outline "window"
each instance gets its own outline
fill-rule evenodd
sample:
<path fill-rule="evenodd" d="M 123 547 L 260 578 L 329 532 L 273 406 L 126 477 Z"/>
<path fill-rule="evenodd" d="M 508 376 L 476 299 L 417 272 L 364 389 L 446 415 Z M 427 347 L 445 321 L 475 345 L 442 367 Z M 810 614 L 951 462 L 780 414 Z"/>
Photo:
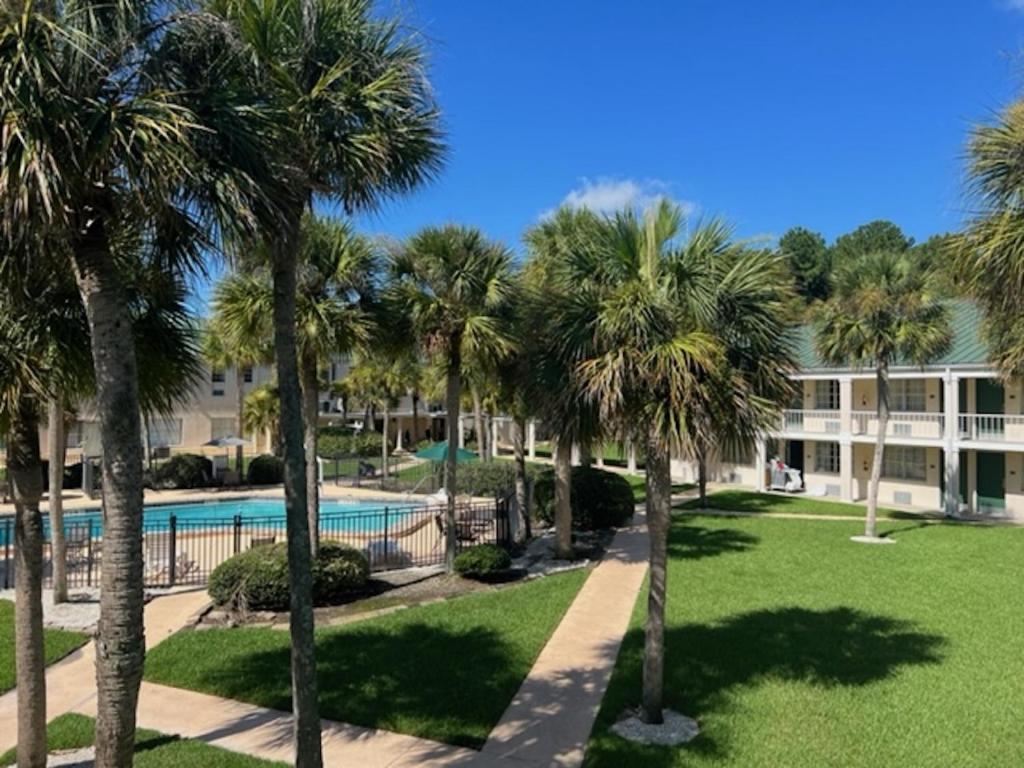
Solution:
<path fill-rule="evenodd" d="M 235 418 L 227 417 L 216 417 L 211 419 L 211 440 L 230 437 L 237 437 L 237 423 Z"/>
<path fill-rule="evenodd" d="M 250 366 L 243 369 L 243 381 L 246 383 L 253 383 L 253 368 Z"/>
<path fill-rule="evenodd" d="M 894 411 L 921 412 L 926 411 L 926 382 L 922 379 L 898 379 L 890 382 L 890 409 Z"/>
<path fill-rule="evenodd" d="M 922 481 L 927 480 L 926 449 L 922 447 L 900 446 L 887 446 L 884 453 L 883 464 L 883 476 L 889 479 Z"/>
<path fill-rule="evenodd" d="M 840 472 L 840 452 L 838 443 L 826 442 L 819 442 L 815 444 L 815 471 L 818 472 L 836 474 Z"/>
<path fill-rule="evenodd" d="M 840 406 L 839 399 L 839 382 L 836 380 L 820 380 L 815 382 L 815 409 L 820 410 L 838 410 Z"/>
<path fill-rule="evenodd" d="M 182 441 L 182 419 L 178 418 L 169 418 L 167 419 L 155 419 L 149 423 L 149 441 L 152 448 L 180 445 Z"/>
<path fill-rule="evenodd" d="M 211 383 L 225 383 L 225 373 L 223 370 L 213 369 L 211 372 Z"/>
<path fill-rule="evenodd" d="M 225 392 L 223 388 L 214 387 L 212 390 L 212 396 L 216 397 L 220 397 L 224 396 Z"/>

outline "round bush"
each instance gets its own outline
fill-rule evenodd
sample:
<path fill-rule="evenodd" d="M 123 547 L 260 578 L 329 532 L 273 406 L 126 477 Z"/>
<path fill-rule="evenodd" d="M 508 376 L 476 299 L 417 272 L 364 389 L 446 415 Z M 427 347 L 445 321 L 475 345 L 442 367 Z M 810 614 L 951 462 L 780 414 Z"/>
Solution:
<path fill-rule="evenodd" d="M 580 530 L 592 530 L 620 526 L 629 521 L 633 514 L 635 503 L 632 489 L 628 481 L 621 475 L 591 467 L 579 466 L 571 469 L 571 491 L 570 495 L 573 527 Z M 536 519 L 552 525 L 554 517 L 554 470 L 549 468 L 539 473 L 534 486 L 534 512 Z"/>
<path fill-rule="evenodd" d="M 469 548 L 456 556 L 454 563 L 455 571 L 465 577 L 479 580 L 483 580 L 501 575 L 511 567 L 511 558 L 508 552 L 494 544 L 480 544 Z"/>
<path fill-rule="evenodd" d="M 154 469 L 151 476 L 152 487 L 159 489 L 185 489 L 205 487 L 211 485 L 213 474 L 213 462 L 203 455 L 185 453 L 175 455 Z"/>
<path fill-rule="evenodd" d="M 281 458 L 267 454 L 263 454 L 252 459 L 247 470 L 247 479 L 250 485 L 273 485 L 283 482 L 284 466 Z"/>
<path fill-rule="evenodd" d="M 209 578 L 208 591 L 215 604 L 241 610 L 287 610 L 289 606 L 289 586 L 286 543 L 255 547 L 233 557 L 216 567 Z M 314 605 L 329 605 L 364 587 L 369 575 L 369 566 L 364 556 L 352 548 L 331 542 L 323 542 L 312 566 Z"/>

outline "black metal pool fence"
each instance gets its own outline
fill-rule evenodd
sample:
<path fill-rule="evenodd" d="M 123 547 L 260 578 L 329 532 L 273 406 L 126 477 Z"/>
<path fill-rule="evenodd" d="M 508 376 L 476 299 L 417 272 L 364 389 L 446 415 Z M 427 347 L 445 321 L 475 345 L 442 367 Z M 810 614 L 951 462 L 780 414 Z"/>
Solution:
<path fill-rule="evenodd" d="M 229 557 L 254 547 L 286 541 L 286 517 L 235 517 L 231 518 L 187 519 L 173 516 L 143 523 L 144 582 L 147 588 L 205 584 L 214 568 Z M 322 512 L 319 527 L 321 541 L 335 541 L 352 546 L 366 555 L 372 572 L 443 563 L 445 554 L 446 509 L 436 504 L 399 503 L 369 510 Z M 484 502 L 459 502 L 456 506 L 455 534 L 460 549 L 486 542 L 510 547 L 512 539 L 511 500 L 507 497 Z M 75 513 L 65 514 L 66 557 L 69 588 L 98 586 L 103 556 L 103 534 L 95 515 L 82 515 L 82 522 L 75 521 Z M 14 517 L 0 516 L 0 584 L 4 589 L 14 587 L 15 565 Z M 44 584 L 51 581 L 51 549 L 48 525 L 44 551 Z"/>

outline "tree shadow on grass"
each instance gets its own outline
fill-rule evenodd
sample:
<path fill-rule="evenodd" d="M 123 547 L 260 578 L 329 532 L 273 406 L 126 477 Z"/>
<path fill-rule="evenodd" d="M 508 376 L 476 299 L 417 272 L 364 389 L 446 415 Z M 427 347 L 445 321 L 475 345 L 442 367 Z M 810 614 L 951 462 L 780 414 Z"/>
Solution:
<path fill-rule="evenodd" d="M 920 631 L 910 622 L 842 607 L 825 610 L 787 607 L 739 614 L 711 624 L 691 624 L 669 628 L 666 634 L 666 665 L 665 688 L 668 706 L 701 720 L 742 707 L 742 689 L 773 681 L 801 682 L 816 688 L 862 687 L 887 679 L 904 666 L 941 663 L 944 638 Z M 609 725 L 625 707 L 639 703 L 643 636 L 641 628 L 629 632 L 619 664 L 627 666 L 611 694 L 602 721 Z M 675 765 L 678 751 L 640 747 L 604 737 L 596 746 L 596 765 L 611 765 L 624 756 L 643 756 L 642 764 L 654 767 Z M 731 735 L 720 720 L 683 749 L 719 759 L 728 757 Z"/>
<path fill-rule="evenodd" d="M 318 632 L 316 651 L 321 718 L 396 731 L 478 749 L 509 703 L 533 661 L 492 630 L 476 627 L 453 629 L 418 623 L 383 629 L 368 623 L 365 627 L 351 626 L 342 631 L 330 630 Z M 263 647 L 208 665 L 180 684 L 285 712 L 291 709 L 289 647 L 284 643 L 274 648 Z M 239 722 L 230 732 L 246 730 L 256 723 Z"/>
<path fill-rule="evenodd" d="M 669 557 L 673 559 L 695 560 L 733 553 L 747 552 L 760 542 L 760 537 L 741 530 L 721 528 L 709 528 L 697 525 L 683 524 L 676 522 L 670 530 L 668 546 Z"/>

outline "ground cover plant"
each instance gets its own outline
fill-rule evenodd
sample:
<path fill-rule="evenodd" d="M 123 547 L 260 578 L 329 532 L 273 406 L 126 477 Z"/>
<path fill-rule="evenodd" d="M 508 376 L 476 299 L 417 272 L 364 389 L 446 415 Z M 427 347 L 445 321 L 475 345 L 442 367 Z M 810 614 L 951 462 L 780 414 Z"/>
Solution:
<path fill-rule="evenodd" d="M 322 717 L 478 748 L 500 717 L 586 577 L 586 571 L 580 570 L 405 610 L 335 628 L 323 628 L 316 632 L 320 709 Z M 285 711 L 290 710 L 289 639 L 286 632 L 267 628 L 239 628 L 179 632 L 146 655 L 146 678 L 150 681 L 215 694 Z"/>
<path fill-rule="evenodd" d="M 676 749 L 634 746 L 611 733 L 608 727 L 639 698 L 644 596 L 639 601 L 588 749 L 588 767 L 742 766 L 747 767 L 889 766 L 955 765 L 961 767 L 1024 765 L 1024 745 L 1015 713 L 1024 709 L 1024 660 L 1018 639 L 1024 635 L 1024 529 L 890 521 L 879 530 L 899 540 L 895 547 L 863 547 L 848 541 L 863 528 L 861 523 L 760 518 L 729 519 L 688 516 L 674 520 L 669 541 L 666 690 L 668 706 L 698 719 L 703 733 L 689 745 Z"/>
<path fill-rule="evenodd" d="M 0 694 L 15 687 L 14 603 L 0 599 Z M 44 629 L 46 665 L 52 664 L 83 645 L 90 639 L 83 633 L 53 629 Z"/>

